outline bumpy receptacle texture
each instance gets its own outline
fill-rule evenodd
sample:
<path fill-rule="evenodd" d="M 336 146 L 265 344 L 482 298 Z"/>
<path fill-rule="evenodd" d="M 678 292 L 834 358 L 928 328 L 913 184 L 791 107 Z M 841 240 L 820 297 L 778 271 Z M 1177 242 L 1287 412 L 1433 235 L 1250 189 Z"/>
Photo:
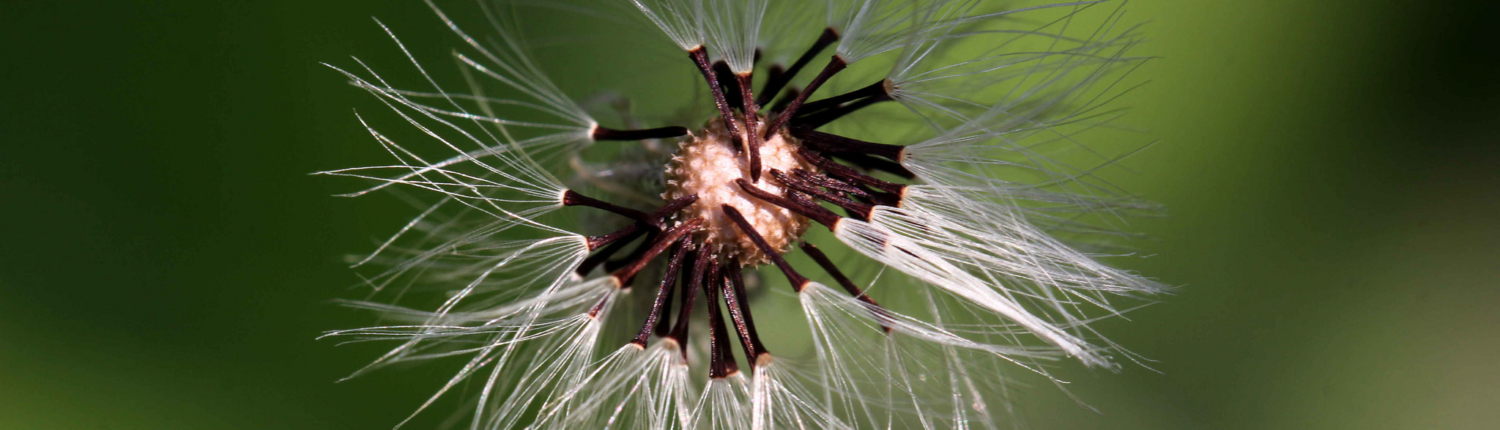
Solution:
<path fill-rule="evenodd" d="M 790 249 L 805 232 L 809 223 L 808 219 L 788 210 L 763 201 L 745 193 L 733 182 L 737 179 L 750 178 L 748 159 L 737 151 L 721 120 L 715 119 L 704 129 L 681 141 L 679 150 L 666 167 L 666 191 L 663 197 L 670 200 L 693 194 L 699 197 L 696 203 L 679 213 L 677 220 L 702 217 L 707 221 L 694 240 L 715 248 L 715 255 L 721 258 L 738 255 L 743 265 L 755 266 L 768 262 L 768 257 L 721 212 L 721 206 L 727 204 L 736 208 L 774 249 L 784 252 Z M 798 143 L 789 137 L 778 134 L 761 144 L 760 151 L 763 171 L 756 187 L 780 196 L 784 188 L 769 177 L 769 170 L 789 171 L 795 169 L 814 170 L 812 166 L 795 155 Z"/>

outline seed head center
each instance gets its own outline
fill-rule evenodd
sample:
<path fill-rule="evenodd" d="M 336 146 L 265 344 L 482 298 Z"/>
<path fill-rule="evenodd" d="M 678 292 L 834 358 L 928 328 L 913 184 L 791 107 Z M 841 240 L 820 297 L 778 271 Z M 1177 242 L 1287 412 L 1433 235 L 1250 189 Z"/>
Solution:
<path fill-rule="evenodd" d="M 700 216 L 706 221 L 695 237 L 696 242 L 713 248 L 714 255 L 720 260 L 736 255 L 743 265 L 754 266 L 766 263 L 770 260 L 748 237 L 740 233 L 733 221 L 723 214 L 721 207 L 727 204 L 739 211 L 773 249 L 787 252 L 807 230 L 809 220 L 800 215 L 747 194 L 735 184 L 735 179 L 750 179 L 748 158 L 737 149 L 721 119 L 714 119 L 702 130 L 681 141 L 679 149 L 667 166 L 665 171 L 666 191 L 663 197 L 669 201 L 694 194 L 698 195 L 698 200 L 678 214 L 678 221 Z M 799 144 L 794 138 L 779 133 L 761 143 L 760 153 L 763 170 L 754 186 L 774 194 L 783 194 L 785 188 L 769 176 L 772 168 L 789 173 L 792 169 L 815 170 L 811 165 L 795 154 Z"/>

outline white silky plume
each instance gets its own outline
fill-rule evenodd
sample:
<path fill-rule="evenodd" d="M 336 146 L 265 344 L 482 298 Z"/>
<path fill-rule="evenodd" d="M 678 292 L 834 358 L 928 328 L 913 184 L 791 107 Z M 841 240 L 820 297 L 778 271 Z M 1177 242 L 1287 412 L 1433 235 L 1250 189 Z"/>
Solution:
<path fill-rule="evenodd" d="M 790 65 L 809 47 L 810 41 L 815 40 L 826 24 L 823 18 L 822 5 L 815 1 L 786 1 L 774 0 L 769 1 L 756 42 L 765 57 L 761 61 L 766 64 Z"/>
<path fill-rule="evenodd" d="M 349 72 L 337 69 L 351 80 L 352 84 L 369 92 L 416 130 L 427 137 L 440 148 L 457 154 L 437 162 L 425 160 L 417 151 L 386 136 L 361 119 L 367 130 L 400 164 L 324 171 L 318 174 L 351 177 L 376 181 L 378 185 L 344 196 L 358 196 L 393 185 L 403 185 L 443 194 L 444 198 L 436 206 L 453 203 L 503 219 L 512 219 L 522 224 L 548 211 L 561 207 L 560 195 L 567 189 L 520 148 L 519 142 L 501 139 L 483 128 L 466 128 L 450 120 L 455 116 L 411 100 L 410 92 L 395 90 L 372 70 L 366 68 L 373 78 L 373 82 Z M 377 172 L 396 171 L 393 177 L 382 176 Z M 556 230 L 550 227 L 531 223 L 542 230 Z M 457 115 L 471 122 L 478 121 L 471 116 Z M 450 101 L 446 93 L 438 93 Z M 463 109 L 453 102 L 456 109 Z"/>
<path fill-rule="evenodd" d="M 693 411 L 695 428 L 711 430 L 749 430 L 752 424 L 745 418 L 750 415 L 750 381 L 742 372 L 723 378 L 709 379 Z"/>
<path fill-rule="evenodd" d="M 481 246 L 496 246 L 486 242 L 498 234 L 520 227 L 581 240 L 580 236 L 533 220 L 562 207 L 561 196 L 566 189 L 548 173 L 538 167 L 521 152 L 513 151 L 493 155 L 481 161 L 465 153 L 451 162 L 429 163 L 415 153 L 366 124 L 367 130 L 401 164 L 325 171 L 318 174 L 359 178 L 376 181 L 379 185 L 345 196 L 357 196 L 392 185 L 402 185 L 438 193 L 444 197 L 427 206 L 422 213 L 408 222 L 370 254 L 354 263 L 356 267 L 378 260 L 391 268 L 373 278 L 376 289 L 383 289 L 389 281 L 413 269 L 423 268 L 436 258 Z M 462 152 L 453 141 L 421 123 L 395 105 L 387 104 L 411 124 L 448 149 Z M 403 240 L 425 247 L 425 251 L 410 251 L 410 246 L 400 251 L 405 257 L 382 257 L 385 252 Z M 439 118 L 428 117 L 449 130 L 460 130 L 455 126 Z M 407 240 L 407 234 L 414 232 L 427 233 L 419 238 Z M 472 272 L 454 269 L 446 275 L 450 277 Z M 380 176 L 381 171 L 398 172 L 394 177 Z M 459 133 L 464 138 L 473 138 L 471 134 Z"/>
<path fill-rule="evenodd" d="M 530 155 L 530 151 L 556 152 L 557 146 L 576 147 L 581 138 L 585 144 L 594 121 L 550 82 L 522 52 L 519 42 L 508 35 L 499 17 L 485 10 L 501 38 L 500 48 L 486 49 L 428 2 L 444 23 L 494 65 L 490 68 L 461 54 L 455 54 L 470 70 L 477 71 L 531 97 L 533 101 L 502 100 L 483 96 L 482 86 L 470 79 L 470 94 L 450 93 L 437 84 L 388 28 L 382 27 L 431 88 L 425 91 L 399 90 L 367 66 L 368 79 L 339 69 L 355 86 L 366 90 L 427 139 L 423 144 L 455 155 L 432 162 L 417 154 L 431 150 L 400 144 L 366 124 L 368 131 L 400 164 L 325 171 L 318 173 L 376 181 L 376 185 L 346 196 L 360 196 L 395 184 L 438 193 L 442 196 L 354 266 L 375 262 L 389 268 L 368 280 L 379 291 L 392 284 L 453 286 L 455 293 L 437 312 L 444 315 L 461 301 L 474 308 L 509 302 L 561 283 L 588 252 L 586 237 L 534 220 L 562 207 L 561 197 L 567 188 Z M 494 116 L 495 106 L 547 113 L 563 121 L 555 124 L 503 120 Z M 508 126 L 562 131 L 518 141 L 511 137 Z M 550 237 L 536 240 L 496 240 L 518 227 Z M 504 292 L 481 300 L 471 299 L 472 294 L 489 291 Z M 485 114 L 474 114 L 461 102 L 470 102 Z M 418 99 L 434 99 L 448 107 L 425 104 Z M 506 276 L 490 276 L 496 272 L 511 272 Z"/>
<path fill-rule="evenodd" d="M 723 59 L 734 73 L 748 73 L 753 69 L 756 49 L 758 45 L 761 24 L 766 12 L 768 0 L 705 0 L 707 4 L 705 12 L 705 18 L 709 44 L 714 54 Z"/>
<path fill-rule="evenodd" d="M 928 17 L 929 23 L 922 32 L 909 34 L 901 53 L 886 77 L 891 97 L 925 120 L 938 132 L 970 120 L 997 103 L 988 100 L 1001 99 L 1010 109 L 1048 99 L 1055 104 L 1068 95 L 1117 71 L 1138 65 L 1144 58 L 1123 56 L 1123 52 L 1140 41 L 1133 28 L 1123 28 L 1119 9 L 1102 18 L 1090 14 L 1101 1 L 1066 2 L 1017 8 L 981 9 L 979 0 L 958 0 Z M 1078 36 L 1080 23 L 1100 19 L 1104 22 Z"/>
<path fill-rule="evenodd" d="M 634 6 L 680 48 L 685 51 L 691 51 L 705 45 L 708 35 L 708 23 L 705 15 L 704 0 L 627 0 Z"/>
<path fill-rule="evenodd" d="M 583 379 L 549 403 L 539 414 L 535 424 L 527 428 L 548 429 L 573 429 L 578 428 L 666 430 L 692 428 L 694 405 L 697 399 L 692 387 L 687 365 L 676 342 L 663 339 L 644 349 L 633 343 L 621 347 L 611 354 L 592 364 L 593 370 Z"/>
<path fill-rule="evenodd" d="M 942 24 L 924 18 L 948 7 L 954 0 L 934 0 L 920 1 L 898 0 L 825 0 L 828 26 L 840 32 L 840 39 L 835 49 L 836 54 L 850 65 L 868 57 L 899 49 L 914 35 L 919 37 L 928 32 L 928 27 Z"/>
<path fill-rule="evenodd" d="M 372 128 L 368 131 L 403 164 L 325 172 L 325 174 L 377 180 L 382 186 L 400 184 L 444 195 L 384 242 L 374 252 L 354 263 L 355 267 L 373 263 L 387 268 L 366 280 L 379 292 L 392 285 L 416 285 L 453 288 L 452 297 L 435 312 L 440 318 L 474 294 L 501 291 L 498 297 L 464 303 L 474 308 L 506 302 L 540 290 L 555 288 L 589 252 L 586 237 L 535 221 L 537 217 L 561 208 L 562 185 L 521 151 L 509 151 L 479 160 L 463 155 L 465 162 L 436 167 Z M 425 119 L 439 125 L 430 128 L 402 109 L 401 96 L 372 89 L 395 112 L 446 149 L 463 152 L 446 133 L 451 133 L 473 142 L 479 139 L 451 122 L 427 112 Z M 530 240 L 495 240 L 518 227 L 550 237 Z M 391 170 L 408 172 L 391 179 L 365 172 Z"/>
<path fill-rule="evenodd" d="M 583 380 L 593 355 L 600 330 L 599 317 L 606 313 L 619 292 L 618 282 L 608 277 L 589 281 L 570 281 L 561 283 L 505 306 L 480 312 L 453 312 L 463 292 L 434 313 L 395 309 L 388 314 L 421 321 L 417 325 L 387 326 L 330 332 L 324 336 L 352 336 L 359 340 L 406 340 L 403 344 L 379 359 L 372 366 L 466 355 L 472 356 L 457 373 L 413 413 L 414 417 L 452 389 L 489 368 L 475 405 L 471 428 L 514 428 L 523 412 L 557 396 L 558 392 Z"/>
<path fill-rule="evenodd" d="M 821 377 L 814 373 L 798 369 L 783 358 L 771 358 L 764 363 L 756 362 L 751 392 L 751 429 L 758 430 L 797 428 L 826 429 L 852 429 L 857 428 L 847 424 L 823 403 L 822 392 L 814 391 L 807 386 L 823 382 Z"/>
<path fill-rule="evenodd" d="M 1111 366 L 1110 361 L 1086 341 L 1066 331 L 1066 327 L 1041 319 L 1020 304 L 1004 284 L 992 279 L 983 279 L 955 264 L 949 256 L 934 251 L 936 244 L 905 237 L 883 225 L 844 218 L 834 231 L 835 237 L 858 252 L 900 271 L 944 292 L 969 301 L 1004 319 L 1015 323 L 1028 332 L 1087 364 L 1097 366 Z"/>
<path fill-rule="evenodd" d="M 478 57 L 455 51 L 453 57 L 465 67 L 459 68 L 466 80 L 468 92 L 451 92 L 441 87 L 390 31 L 386 30 L 429 85 L 430 89 L 418 90 L 398 89 L 379 79 L 380 85 L 371 85 L 355 76 L 349 75 L 356 86 L 379 92 L 380 96 L 399 100 L 402 105 L 442 117 L 464 120 L 482 128 L 475 135 L 485 137 L 479 147 L 470 148 L 450 158 L 430 163 L 419 173 L 522 150 L 543 155 L 536 161 L 549 162 L 558 154 L 583 148 L 593 143 L 591 132 L 598 124 L 587 112 L 556 86 L 526 53 L 520 40 L 511 34 L 512 22 L 481 4 L 484 16 L 497 39 L 491 38 L 489 44 L 483 44 L 468 34 L 429 0 L 425 0 L 430 8 Z M 517 92 L 525 97 L 518 99 L 489 97 L 485 88 L 498 83 L 497 92 Z M 538 134 L 522 140 L 513 139 L 510 126 Z M 518 120 L 521 113 L 551 120 Z M 533 162 L 527 169 L 542 170 Z M 417 100 L 433 100 L 428 104 Z"/>
<path fill-rule="evenodd" d="M 1094 261 L 1090 256 L 1071 248 L 1027 222 L 1024 211 L 991 201 L 979 200 L 961 190 L 932 186 L 919 185 L 907 187 L 901 207 L 880 207 L 871 215 L 871 223 L 881 225 L 904 236 L 933 242 L 950 241 L 941 249 L 948 252 L 965 254 L 966 260 L 959 263 L 1016 279 L 1049 286 L 1067 292 L 1095 292 L 1122 295 L 1160 292 L 1160 286 L 1133 274 Z"/>
<path fill-rule="evenodd" d="M 946 330 L 933 296 L 922 294 L 935 321 L 928 323 L 871 305 L 817 283 L 804 287 L 799 296 L 813 335 L 823 385 L 827 391 L 824 407 L 861 428 L 964 428 L 974 417 L 985 426 L 994 426 L 988 401 L 1005 402 L 1003 378 L 990 373 L 1000 368 L 997 364 L 1013 363 L 1046 376 L 1041 368 L 1029 365 L 1037 360 L 1055 360 L 1056 352 L 1047 348 L 1021 347 L 1005 332 L 984 327 L 958 332 Z M 986 399 L 989 392 L 996 399 Z"/>
<path fill-rule="evenodd" d="M 414 231 L 426 231 L 427 236 L 411 241 L 429 249 L 402 259 L 384 258 L 391 269 L 375 277 L 377 289 L 413 270 L 428 270 L 440 254 L 475 245 L 519 225 L 556 235 L 579 236 L 532 220 L 561 207 L 561 195 L 567 188 L 527 153 L 526 148 L 546 150 L 557 146 L 574 147 L 588 143 L 593 120 L 545 78 L 521 52 L 517 42 L 496 25 L 509 50 L 486 50 L 429 3 L 450 28 L 496 66 L 487 67 L 456 53 L 466 66 L 531 96 L 533 102 L 484 97 L 481 86 L 471 80 L 471 94 L 450 93 L 437 84 L 389 29 L 381 25 L 431 88 L 421 91 L 399 90 L 366 66 L 370 79 L 339 69 L 354 85 L 369 92 L 412 127 L 430 139 L 431 144 L 454 155 L 436 161 L 418 155 L 428 151 L 401 144 L 366 124 L 367 130 L 400 164 L 324 171 L 318 173 L 376 181 L 375 186 L 345 196 L 359 196 L 397 184 L 439 193 L 443 196 L 397 232 L 371 254 L 355 263 L 355 267 L 375 260 Z M 555 116 L 561 123 L 542 123 L 506 120 L 495 116 L 494 106 L 518 107 Z M 557 131 L 517 142 L 508 133 L 509 126 Z M 473 103 L 483 114 L 470 113 L 460 101 Z M 474 271 L 455 270 L 446 272 L 452 278 Z M 424 103 L 420 99 L 436 100 L 448 106 L 441 107 Z M 473 267 L 483 268 L 482 261 Z"/>
<path fill-rule="evenodd" d="M 1083 75 L 1077 81 L 1045 91 L 1037 90 L 996 104 L 932 138 L 902 147 L 899 163 L 926 183 L 907 188 L 913 198 L 931 203 L 923 207 L 923 202 L 902 203 L 901 208 L 932 209 L 956 225 L 994 225 L 993 220 L 1024 223 L 1047 232 L 1063 232 L 1094 236 L 1121 236 L 1112 224 L 1126 215 L 1154 215 L 1160 207 L 1132 196 L 1098 177 L 1095 173 L 1142 149 L 1145 145 L 1113 158 L 1096 152 L 1086 144 L 1089 132 L 1109 127 L 1120 112 L 1098 112 L 1099 106 L 1111 96 L 1111 89 L 1131 62 L 1092 64 L 1072 73 Z M 1071 152 L 1099 160 L 1091 166 L 1077 167 L 1056 155 Z M 992 220 L 986 215 L 999 212 L 1006 215 Z M 1083 216 L 1094 216 L 1098 222 L 1086 222 Z"/>
<path fill-rule="evenodd" d="M 888 78 L 893 90 L 892 97 L 922 118 L 939 133 L 931 138 L 903 147 L 899 163 L 927 183 L 913 189 L 954 198 L 951 204 L 1002 205 L 1044 230 L 1099 235 L 1119 235 L 1113 228 L 1077 221 L 1079 214 L 1099 215 L 1104 223 L 1124 215 L 1153 214 L 1159 207 L 1127 194 L 1097 177 L 1095 172 L 1131 154 L 1112 158 L 1096 152 L 1086 143 L 1090 133 L 1115 127 L 1112 123 L 1124 113 L 1119 110 L 1103 110 L 1102 105 L 1127 90 L 1116 87 L 1124 77 L 1147 58 L 1126 56 L 1125 51 L 1140 41 L 1133 30 L 1120 25 L 1122 10 L 1110 11 L 1097 27 L 1086 27 L 1087 37 L 1068 36 L 1068 30 L 1083 12 L 1098 9 L 1096 2 L 1064 3 L 988 13 L 975 13 L 955 21 L 968 25 L 996 19 L 1005 25 L 965 28 L 911 44 Z M 995 41 L 996 47 L 982 56 L 954 63 L 941 61 L 940 45 L 975 38 Z M 978 206 L 949 212 L 955 224 L 985 224 Z M 1092 166 L 1078 167 L 1056 156 L 1070 151 L 1100 160 Z M 1014 28 L 1009 20 L 1041 13 L 1051 14 L 1028 27 Z M 983 104 L 973 98 L 989 93 L 999 101 Z"/>

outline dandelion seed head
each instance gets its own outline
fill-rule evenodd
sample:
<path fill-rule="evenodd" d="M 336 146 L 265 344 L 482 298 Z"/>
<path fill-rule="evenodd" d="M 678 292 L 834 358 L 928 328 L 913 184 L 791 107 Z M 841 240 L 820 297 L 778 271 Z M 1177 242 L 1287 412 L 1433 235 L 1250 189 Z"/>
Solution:
<path fill-rule="evenodd" d="M 1111 371 L 1140 358 L 1089 327 L 1092 322 L 1127 311 L 1114 302 L 1164 292 L 1154 281 L 1108 266 L 1076 235 L 1116 233 L 1106 220 L 1152 208 L 1094 175 L 1116 160 L 1089 149 L 1083 131 L 1108 127 L 1119 114 L 1100 107 L 1118 94 L 1116 83 L 1143 60 L 1125 53 L 1139 38 L 1103 0 L 1030 5 L 982 0 L 619 0 L 676 45 L 702 97 L 678 115 L 634 111 L 625 87 L 594 95 L 568 94 L 531 59 L 515 13 L 530 1 L 479 1 L 479 15 L 447 15 L 427 1 L 462 44 L 455 56 L 465 81 L 442 84 L 382 25 L 422 78 L 414 89 L 360 62 L 354 72 L 337 69 L 356 87 L 375 96 L 417 140 L 379 131 L 385 122 L 359 120 L 395 163 L 321 173 L 375 182 L 350 197 L 389 190 L 423 210 L 355 266 L 383 268 L 366 281 L 391 300 L 351 302 L 395 325 L 329 332 L 329 336 L 401 342 L 366 368 L 466 356 L 467 360 L 417 412 L 451 391 L 467 390 L 469 429 L 640 428 L 654 429 L 891 428 L 995 428 L 1009 411 L 1010 375 L 1036 375 L 1063 386 L 1047 369 L 1064 359 Z M 763 341 L 752 314 L 795 300 L 808 329 L 792 333 L 778 320 Z M 1098 166 L 1072 166 L 1058 146 L 1104 159 Z M 436 307 L 410 306 L 408 294 L 436 293 Z M 872 115 L 871 105 L 899 105 L 904 118 Z M 779 276 L 797 293 L 766 301 Z M 452 18 L 480 18 L 484 32 L 470 32 Z M 803 273 L 789 258 L 808 258 L 822 271 Z M 1074 17 L 1094 9 L 1107 15 L 1077 26 Z M 844 131 L 871 129 L 869 142 Z M 831 236 L 808 236 L 811 228 L 826 228 Z"/>

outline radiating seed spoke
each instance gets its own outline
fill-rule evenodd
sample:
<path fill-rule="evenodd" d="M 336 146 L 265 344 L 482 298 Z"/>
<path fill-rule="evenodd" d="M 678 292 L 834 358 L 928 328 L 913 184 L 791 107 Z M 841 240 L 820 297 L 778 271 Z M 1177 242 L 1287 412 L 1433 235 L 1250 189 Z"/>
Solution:
<path fill-rule="evenodd" d="M 827 191 L 815 185 L 790 176 L 783 171 L 772 169 L 771 176 L 781 182 L 789 188 L 799 191 L 836 205 L 842 208 L 857 214 L 859 219 L 867 221 L 873 208 L 871 205 L 854 201 Z"/>
<path fill-rule="evenodd" d="M 725 263 L 724 271 L 726 282 L 721 286 L 725 297 L 725 302 L 740 339 L 741 344 L 747 359 L 753 362 L 758 355 L 767 351 L 758 336 L 747 300 L 740 264 L 737 258 L 732 258 Z"/>
<path fill-rule="evenodd" d="M 641 257 L 624 267 L 611 274 L 623 285 L 628 283 L 649 261 L 662 252 L 669 246 L 676 242 L 683 236 L 694 231 L 701 226 L 704 221 L 702 218 L 692 218 L 676 226 L 662 234 Z"/>
<path fill-rule="evenodd" d="M 651 139 L 660 139 L 680 137 L 689 134 L 688 128 L 677 126 L 664 127 L 647 129 L 618 130 L 602 127 L 595 127 L 591 135 L 592 140 L 597 141 L 631 141 Z"/>
<path fill-rule="evenodd" d="M 834 75 L 846 68 L 848 63 L 836 55 L 831 58 L 829 63 L 797 96 L 788 106 L 785 110 L 776 115 L 775 119 L 766 129 L 764 137 L 769 138 L 779 131 L 787 123 L 789 119 L 795 116 L 797 111 L 806 100 L 810 96 L 824 83 Z"/>
<path fill-rule="evenodd" d="M 687 236 L 674 245 L 669 253 L 668 265 L 665 271 L 651 309 L 637 336 L 631 341 L 644 348 L 663 312 L 669 310 L 672 291 L 676 284 L 676 274 L 681 267 L 685 256 L 691 252 L 692 241 L 691 236 Z"/>
<path fill-rule="evenodd" d="M 883 308 L 859 288 L 819 249 L 811 243 L 803 242 L 800 247 L 841 286 L 853 297 L 869 305 L 871 312 L 884 331 L 890 332 L 891 328 L 886 323 L 889 319 Z"/>
<path fill-rule="evenodd" d="M 743 216 L 739 211 L 729 205 L 724 205 L 720 208 L 735 224 L 745 236 L 749 238 L 761 251 L 769 257 L 776 266 L 780 269 L 791 284 L 794 290 L 799 292 L 807 284 L 808 279 L 796 272 L 775 249 L 770 246 L 766 241 Z"/>
<path fill-rule="evenodd" d="M 761 96 L 764 100 L 757 100 L 758 104 L 765 105 L 803 69 L 808 64 L 814 59 L 816 55 L 839 38 L 838 32 L 831 28 L 825 28 L 809 49 L 800 56 L 785 72 L 778 75 L 772 75 L 763 89 Z"/>
<path fill-rule="evenodd" d="M 831 229 L 838 223 L 839 216 L 824 208 L 815 204 L 809 204 L 795 201 L 787 197 L 777 195 L 758 188 L 743 179 L 736 179 L 736 184 L 744 191 L 754 197 L 780 207 L 790 210 L 815 221 Z"/>
<path fill-rule="evenodd" d="M 701 46 L 689 52 L 690 57 L 694 62 L 709 85 L 717 108 L 720 114 L 724 119 L 725 126 L 734 141 L 738 144 L 741 140 L 741 134 L 736 122 L 730 105 L 708 60 L 706 50 Z"/>
<path fill-rule="evenodd" d="M 710 349 L 711 356 L 709 374 L 709 378 L 723 378 L 738 371 L 738 365 L 730 349 L 728 334 L 719 305 L 719 298 L 720 286 L 724 284 L 724 275 L 718 265 L 711 265 L 704 286 L 708 308 Z"/>
<path fill-rule="evenodd" d="M 645 222 L 649 222 L 649 216 L 645 212 L 630 208 L 620 206 L 589 197 L 581 194 L 573 190 L 568 190 L 563 193 L 562 202 L 563 206 L 579 206 L 590 207 L 603 210 L 629 218 L 636 221 Z"/>

